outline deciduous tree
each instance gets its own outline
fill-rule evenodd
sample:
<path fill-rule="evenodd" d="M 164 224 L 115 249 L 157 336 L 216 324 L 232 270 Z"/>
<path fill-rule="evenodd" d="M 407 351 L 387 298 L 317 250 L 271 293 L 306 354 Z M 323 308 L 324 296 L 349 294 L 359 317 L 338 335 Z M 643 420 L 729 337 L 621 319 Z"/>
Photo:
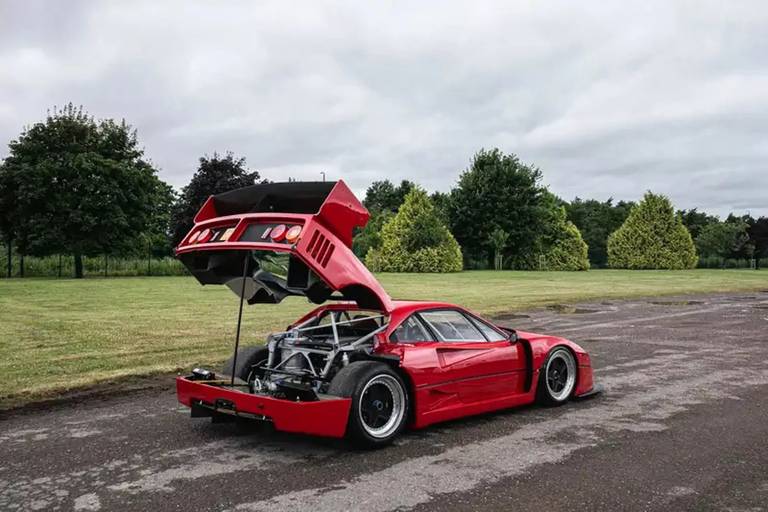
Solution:
<path fill-rule="evenodd" d="M 451 192 L 449 214 L 451 230 L 467 256 L 476 261 L 483 261 L 489 266 L 495 257 L 491 234 L 495 229 L 501 229 L 509 235 L 504 254 L 505 258 L 513 268 L 536 268 L 541 248 L 538 240 L 545 229 L 551 206 L 545 187 L 540 184 L 541 174 L 539 169 L 522 163 L 515 154 L 505 154 L 497 149 L 480 151 L 475 155 L 469 168 L 461 174 L 458 184 Z"/>
<path fill-rule="evenodd" d="M 747 232 L 748 226 L 746 222 L 740 219 L 734 218 L 724 222 L 711 222 L 703 226 L 695 242 L 700 255 L 706 257 L 718 257 L 724 260 L 732 256 L 743 248 L 744 244 L 749 243 L 749 236 Z"/>
<path fill-rule="evenodd" d="M 173 208 L 171 218 L 171 243 L 175 248 L 192 227 L 194 217 L 209 196 L 255 184 L 260 180 L 259 172 L 247 170 L 245 158 L 239 158 L 230 153 L 222 156 L 215 152 L 211 157 L 206 155 L 200 158 L 198 168 L 188 185 L 183 188 L 179 197 Z"/>
<path fill-rule="evenodd" d="M 145 160 L 134 130 L 124 121 L 104 120 L 97 122 L 80 108 L 70 104 L 60 110 L 54 110 L 46 119 L 24 130 L 18 138 L 9 144 L 10 153 L 4 163 L 16 202 L 13 216 L 15 245 L 20 255 L 29 254 L 41 255 L 68 252 L 75 256 L 75 277 L 82 277 L 82 256 L 89 254 L 107 254 L 129 249 L 139 235 L 147 229 L 156 192 L 162 185 L 150 163 Z"/>
<path fill-rule="evenodd" d="M 590 265 L 597 267 L 604 267 L 607 263 L 607 242 L 609 235 L 621 226 L 626 219 L 634 203 L 621 201 L 614 204 L 612 197 L 605 201 L 600 201 L 592 199 L 586 200 L 577 197 L 574 201 L 565 205 L 568 219 L 576 225 L 588 247 L 588 254 Z"/>

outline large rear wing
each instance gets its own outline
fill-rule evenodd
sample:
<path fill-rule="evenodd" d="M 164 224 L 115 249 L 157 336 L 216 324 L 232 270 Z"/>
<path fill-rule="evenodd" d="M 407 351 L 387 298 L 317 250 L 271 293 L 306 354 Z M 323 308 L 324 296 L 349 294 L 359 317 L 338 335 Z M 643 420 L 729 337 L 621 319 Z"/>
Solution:
<path fill-rule="evenodd" d="M 346 245 L 351 248 L 354 227 L 365 227 L 369 219 L 369 213 L 342 180 L 335 182 L 290 182 L 258 184 L 210 196 L 194 219 L 195 224 L 218 217 L 250 213 L 284 213 L 311 214 L 337 236 Z"/>
<path fill-rule="evenodd" d="M 391 299 L 378 282 L 351 250 L 354 227 L 364 227 L 370 215 L 342 180 L 337 182 L 295 182 L 254 185 L 209 197 L 194 219 L 195 225 L 176 249 L 176 254 L 201 284 L 226 284 L 237 290 L 248 288 L 248 303 L 278 303 L 287 295 L 304 295 L 317 304 L 329 299 L 354 300 L 360 307 L 388 311 L 392 308 Z M 288 254 L 285 276 L 273 270 L 268 254 Z M 248 278 L 248 287 L 239 286 L 244 275 Z"/>

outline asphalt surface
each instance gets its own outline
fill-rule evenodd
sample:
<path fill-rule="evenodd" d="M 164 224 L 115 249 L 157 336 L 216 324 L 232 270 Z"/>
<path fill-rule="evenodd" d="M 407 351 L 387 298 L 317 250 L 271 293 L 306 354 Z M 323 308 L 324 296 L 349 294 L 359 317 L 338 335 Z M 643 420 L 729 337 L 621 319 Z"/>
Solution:
<path fill-rule="evenodd" d="M 505 323 L 524 329 L 561 335 L 577 341 L 591 352 L 597 378 L 607 389 L 601 397 L 556 408 L 529 407 L 452 422 L 405 434 L 393 447 L 371 452 L 350 451 L 340 442 L 279 434 L 257 429 L 245 433 L 232 424 L 212 424 L 206 419 L 190 419 L 187 410 L 176 403 L 170 379 L 167 391 L 142 393 L 57 406 L 45 411 L 13 413 L 0 422 L 0 510 L 241 510 L 245 511 L 434 510 L 768 510 L 768 290 L 760 293 L 591 303 L 507 316 Z"/>

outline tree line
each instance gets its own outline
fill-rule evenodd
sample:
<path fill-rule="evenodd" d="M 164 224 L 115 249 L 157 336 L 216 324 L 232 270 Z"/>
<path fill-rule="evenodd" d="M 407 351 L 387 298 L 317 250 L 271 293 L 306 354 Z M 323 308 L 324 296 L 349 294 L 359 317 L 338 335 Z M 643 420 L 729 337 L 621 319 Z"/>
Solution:
<path fill-rule="evenodd" d="M 722 267 L 741 261 L 744 267 L 768 257 L 768 218 L 730 215 L 723 220 L 695 209 L 675 211 L 669 198 L 648 192 L 640 203 L 576 198 L 570 203 L 554 195 L 541 183 L 542 175 L 539 169 L 523 163 L 515 156 L 494 149 L 479 151 L 449 193 L 436 192 L 429 196 L 436 216 L 447 228 L 461 247 L 464 268 L 486 268 L 579 270 L 605 267 L 643 269 L 662 268 Z M 367 256 L 374 268 L 385 269 L 378 250 L 391 235 L 389 228 L 409 193 L 420 189 L 415 183 L 405 180 L 396 185 L 387 180 L 373 182 L 367 190 L 364 203 L 372 215 L 371 222 L 354 238 L 354 250 L 362 259 Z M 415 252 L 412 245 L 407 252 Z"/>
<path fill-rule="evenodd" d="M 575 199 L 569 203 L 551 193 L 544 184 L 541 170 L 497 149 L 478 151 L 450 191 L 429 193 L 413 182 L 375 181 L 366 191 L 364 203 L 372 215 L 369 224 L 355 235 L 353 250 L 375 271 L 453 271 L 465 268 L 584 270 L 590 267 L 655 268 L 686 268 L 694 265 L 721 266 L 727 261 L 768 259 L 768 218 L 729 215 L 724 221 L 695 209 L 675 211 L 667 198 L 648 193 L 640 203 Z M 67 255 L 73 260 L 74 276 L 83 277 L 83 261 L 103 256 L 105 273 L 110 258 L 166 258 L 192 226 L 192 219 L 208 195 L 262 182 L 259 172 L 248 169 L 245 160 L 230 153 L 203 156 L 189 184 L 177 192 L 158 177 L 157 170 L 139 143 L 136 131 L 124 121 L 98 120 L 71 104 L 48 113 L 45 120 L 24 129 L 9 145 L 9 153 L 0 164 L 0 230 L 7 253 L 7 273 L 10 277 L 12 256 L 18 257 L 19 275 L 24 276 L 24 258 Z"/>
<path fill-rule="evenodd" d="M 157 170 L 141 148 L 135 130 L 124 121 L 96 120 L 79 107 L 69 104 L 60 109 L 54 108 L 43 121 L 24 129 L 18 137 L 9 143 L 9 154 L 0 164 L 0 230 L 6 250 L 6 276 L 11 277 L 13 254 L 17 254 L 20 277 L 25 275 L 25 256 L 72 255 L 75 278 L 83 278 L 85 257 L 103 256 L 106 275 L 108 258 L 160 258 L 172 255 L 172 250 L 191 227 L 194 215 L 209 195 L 257 183 L 260 178 L 258 172 L 247 170 L 244 159 L 230 154 L 200 157 L 197 171 L 189 184 L 178 193 L 157 176 Z"/>

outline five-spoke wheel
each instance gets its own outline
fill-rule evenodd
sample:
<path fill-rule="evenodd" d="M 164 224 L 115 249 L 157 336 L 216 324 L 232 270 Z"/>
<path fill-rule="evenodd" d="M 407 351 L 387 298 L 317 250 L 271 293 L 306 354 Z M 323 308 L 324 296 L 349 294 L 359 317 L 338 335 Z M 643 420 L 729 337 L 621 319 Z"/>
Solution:
<path fill-rule="evenodd" d="M 362 361 L 352 363 L 340 371 L 334 378 L 327 394 L 352 398 L 352 402 L 347 431 L 348 436 L 357 446 L 370 447 L 380 446 L 391 442 L 404 427 L 407 420 L 408 404 L 408 395 L 402 379 L 392 368 L 385 364 L 371 361 Z"/>
<path fill-rule="evenodd" d="M 566 402 L 572 394 L 575 388 L 577 371 L 575 359 L 571 351 L 564 347 L 556 347 L 549 355 L 540 372 L 537 396 L 540 402 L 550 405 L 559 405 Z"/>

